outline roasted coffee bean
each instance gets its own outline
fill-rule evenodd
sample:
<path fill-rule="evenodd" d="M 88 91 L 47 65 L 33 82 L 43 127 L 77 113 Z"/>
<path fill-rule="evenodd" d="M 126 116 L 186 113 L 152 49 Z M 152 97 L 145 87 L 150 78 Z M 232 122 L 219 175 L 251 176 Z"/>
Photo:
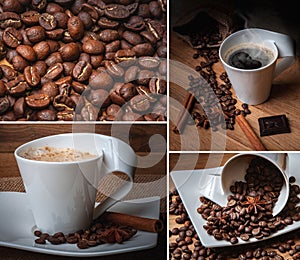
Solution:
<path fill-rule="evenodd" d="M 13 67 L 16 71 L 23 72 L 23 71 L 25 68 L 25 67 L 29 66 L 29 62 L 19 55 L 17 55 L 12 58 L 11 63 L 13 66 Z"/>
<path fill-rule="evenodd" d="M 112 86 L 114 82 L 112 78 L 108 73 L 104 72 L 97 71 L 93 71 L 90 76 L 89 81 L 89 86 L 94 89 L 103 88 L 101 89 L 109 90 Z"/>
<path fill-rule="evenodd" d="M 114 58 L 115 62 L 118 63 L 123 63 L 120 65 L 127 66 L 131 65 L 135 62 L 136 58 L 136 53 L 132 50 L 119 50 L 115 53 Z"/>
<path fill-rule="evenodd" d="M 56 28 L 57 24 L 56 18 L 51 14 L 47 13 L 42 13 L 39 17 L 39 24 L 46 30 L 54 30 Z"/>
<path fill-rule="evenodd" d="M 27 29 L 26 30 L 26 34 L 30 42 L 35 43 L 39 42 L 44 40 L 45 38 L 46 37 L 44 28 L 40 26 L 33 26 Z"/>
<path fill-rule="evenodd" d="M 50 98 L 45 94 L 32 94 L 34 95 L 27 96 L 25 99 L 26 103 L 30 108 L 35 109 L 43 109 L 49 106 L 50 102 Z"/>
<path fill-rule="evenodd" d="M 130 16 L 130 13 L 127 7 L 123 5 L 114 4 L 110 4 L 105 6 L 104 12 L 107 17 L 111 19 L 122 20 L 120 19 L 125 19 Z"/>
<path fill-rule="evenodd" d="M 86 62 L 87 61 L 79 61 L 75 66 L 73 70 L 73 78 L 80 82 L 87 81 L 92 72 L 92 68 L 91 64 Z"/>
<path fill-rule="evenodd" d="M 88 98 L 91 103 L 92 104 L 96 107 L 100 108 L 101 107 L 107 107 L 110 103 L 109 93 L 106 90 L 102 89 L 98 89 L 96 90 L 91 90 L 90 94 L 89 94 Z"/>
<path fill-rule="evenodd" d="M 37 112 L 37 120 L 42 121 L 53 121 L 57 120 L 57 115 L 55 111 L 48 109 L 44 109 Z M 64 241 L 60 239 L 60 242 L 64 243 Z"/>
<path fill-rule="evenodd" d="M 86 41 L 85 41 L 82 46 L 83 51 L 89 54 L 95 55 L 102 54 L 104 52 L 105 48 L 103 43 L 97 40 L 94 40 L 90 39 Z"/>
<path fill-rule="evenodd" d="M 45 10 L 47 5 L 47 0 L 32 0 L 31 2 L 32 6 L 35 10 L 40 11 L 38 12 Z"/>
<path fill-rule="evenodd" d="M 139 44 L 133 47 L 132 50 L 133 51 L 135 52 L 136 56 L 140 57 L 141 56 L 152 56 L 154 53 L 154 49 L 150 43 L 142 43 L 140 44 Z"/>
<path fill-rule="evenodd" d="M 13 27 L 7 27 L 3 32 L 2 38 L 4 43 L 9 47 L 11 48 L 15 48 L 19 45 L 21 44 L 23 38 L 21 34 L 18 30 Z"/>
<path fill-rule="evenodd" d="M 4 81 L 0 81 L 0 97 L 4 96 L 6 92 L 6 88 L 3 82 Z"/>
<path fill-rule="evenodd" d="M 81 82 L 72 81 L 72 87 L 74 90 L 76 92 L 81 94 L 82 93 L 86 90 L 87 90 L 87 85 L 80 83 Z"/>
<path fill-rule="evenodd" d="M 40 76 L 41 77 L 45 75 L 47 71 L 47 64 L 43 61 L 38 61 L 33 65 L 37 70 L 37 71 Z"/>
<path fill-rule="evenodd" d="M 6 97 L 0 97 L 0 114 L 4 114 L 10 107 L 10 103 L 8 98 Z"/>
<path fill-rule="evenodd" d="M 40 244 L 46 244 L 46 240 L 42 238 L 37 238 L 36 240 L 35 238 L 35 243 Z"/>
<path fill-rule="evenodd" d="M 7 91 L 11 96 L 16 97 L 20 96 L 26 92 L 26 91 L 29 87 L 23 75 L 19 75 L 21 76 L 18 76 L 14 79 L 10 81 L 5 84 L 6 85 Z"/>
<path fill-rule="evenodd" d="M 147 96 L 145 95 L 137 95 L 130 99 L 130 105 L 133 109 L 134 110 L 138 112 L 143 112 L 147 111 L 150 107 L 150 102 Z"/>
<path fill-rule="evenodd" d="M 59 41 L 63 40 L 65 33 L 64 29 L 58 28 L 59 29 L 55 29 L 50 31 L 45 31 L 45 33 L 48 39 L 52 40 Z"/>
<path fill-rule="evenodd" d="M 67 27 L 69 17 L 63 12 L 56 12 L 52 14 L 56 20 L 57 24 L 57 28 L 66 29 Z"/>
<path fill-rule="evenodd" d="M 43 60 L 48 57 L 48 56 L 50 53 L 50 47 L 47 41 L 42 41 L 38 43 L 33 46 L 33 50 L 35 51 L 37 60 Z"/>
<path fill-rule="evenodd" d="M 34 62 L 36 60 L 37 56 L 34 50 L 31 46 L 25 45 L 20 45 L 18 46 L 17 46 L 16 50 L 19 55 L 20 55 L 25 59 L 30 62 Z"/>
<path fill-rule="evenodd" d="M 149 88 L 152 93 L 157 94 L 165 94 L 167 89 L 167 82 L 164 80 L 157 78 L 151 78 L 149 82 Z"/>
<path fill-rule="evenodd" d="M 2 64 L 4 65 L 0 65 L 1 70 L 4 78 L 5 78 L 10 81 L 11 80 L 15 79 L 16 75 L 17 77 L 17 72 L 12 68 L 10 66 L 6 65 Z"/>
<path fill-rule="evenodd" d="M 146 69 L 153 69 L 157 68 L 160 64 L 160 63 L 159 59 L 155 58 L 156 57 L 144 56 L 146 57 L 142 57 L 138 59 L 138 62 L 140 66 Z"/>
<path fill-rule="evenodd" d="M 78 59 L 80 55 L 80 51 L 79 47 L 76 43 L 72 42 L 64 45 L 59 49 L 59 51 L 64 62 L 65 61 L 74 61 Z"/>
<path fill-rule="evenodd" d="M 67 27 L 71 37 L 75 40 L 78 40 L 82 38 L 84 33 L 84 25 L 80 18 L 77 16 L 71 16 L 68 21 L 68 25 Z"/>
<path fill-rule="evenodd" d="M 129 101 L 131 99 L 137 94 L 136 87 L 134 84 L 130 83 L 126 83 L 124 84 L 123 84 L 120 88 L 119 92 L 121 97 L 125 99 L 127 101 Z"/>
<path fill-rule="evenodd" d="M 38 85 L 39 85 L 41 79 L 39 74 L 36 68 L 37 67 L 32 66 L 28 66 L 24 69 L 24 73 L 25 79 L 30 86 L 35 87 Z"/>
<path fill-rule="evenodd" d="M 79 17 L 83 24 L 85 29 L 87 30 L 91 28 L 92 27 L 94 23 L 93 24 L 93 20 L 91 16 L 88 12 L 82 11 L 78 13 L 78 17 Z"/>
<path fill-rule="evenodd" d="M 116 64 L 115 63 L 114 61 L 110 61 L 106 60 L 105 62 L 104 60 L 104 66 L 109 74 L 113 76 L 115 78 L 119 78 L 123 77 L 124 73 L 124 71 L 122 67 Z"/>
<path fill-rule="evenodd" d="M 144 19 L 140 16 L 131 16 L 127 22 L 125 23 L 124 24 L 125 28 L 126 28 L 132 31 L 140 31 L 144 29 L 145 28 L 145 24 Z"/>
<path fill-rule="evenodd" d="M 6 11 L 8 12 L 1 12 L 0 15 L 0 28 L 4 29 L 10 27 L 16 28 L 17 29 L 21 27 L 22 25 L 22 23 L 20 17 L 17 13 L 13 12 Z"/>
<path fill-rule="evenodd" d="M 128 42 L 133 45 L 137 45 L 143 43 L 143 39 L 142 38 L 139 34 L 129 31 L 124 31 L 122 35 L 123 39 L 124 39 Z"/>
<path fill-rule="evenodd" d="M 118 27 L 119 26 L 119 22 L 114 20 L 111 20 L 106 17 L 100 17 L 99 21 L 98 19 L 98 24 L 100 28 L 105 29 L 114 29 Z"/>
<path fill-rule="evenodd" d="M 25 98 L 23 97 L 21 97 L 17 99 L 13 107 L 14 115 L 15 113 L 16 118 L 20 118 L 24 116 L 25 112 L 26 105 L 25 102 Z"/>
<path fill-rule="evenodd" d="M 58 63 L 51 65 L 48 69 L 44 77 L 51 80 L 57 79 L 61 74 L 63 71 L 63 65 L 61 63 Z"/>
<path fill-rule="evenodd" d="M 64 62 L 63 65 L 64 72 L 63 70 L 64 75 L 69 76 L 67 75 L 72 75 L 73 70 L 75 66 L 76 65 L 72 62 Z"/>
<path fill-rule="evenodd" d="M 111 42 L 119 39 L 119 35 L 118 31 L 110 29 L 104 29 L 106 30 L 102 30 L 99 35 L 99 39 L 104 42 Z"/>

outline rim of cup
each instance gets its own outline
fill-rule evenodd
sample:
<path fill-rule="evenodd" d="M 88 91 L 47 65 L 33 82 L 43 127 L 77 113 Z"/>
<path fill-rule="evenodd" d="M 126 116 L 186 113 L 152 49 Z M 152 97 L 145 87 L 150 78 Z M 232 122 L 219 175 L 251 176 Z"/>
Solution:
<path fill-rule="evenodd" d="M 38 148 L 47 146 L 56 148 L 60 149 L 68 148 L 73 149 L 77 151 L 84 152 L 88 152 L 86 151 L 80 151 L 80 150 L 70 146 L 56 146 L 44 144 L 44 143 L 40 145 L 35 145 L 38 143 L 44 141 L 48 139 L 57 138 L 62 138 L 66 136 L 83 135 L 94 135 L 96 134 L 88 133 L 63 133 L 65 134 L 61 134 L 51 135 L 35 139 L 25 143 L 17 147 L 14 152 L 15 157 L 19 160 L 28 161 L 26 162 L 41 164 L 55 164 L 59 165 L 66 164 L 75 164 L 89 162 L 95 161 L 103 157 L 103 152 L 101 151 L 97 151 L 97 154 L 93 153 L 90 154 L 94 156 L 92 158 L 88 158 L 84 159 L 69 161 L 47 161 L 31 159 L 23 157 L 20 153 L 31 148 Z"/>
<path fill-rule="evenodd" d="M 285 206 L 288 200 L 289 196 L 289 182 L 288 177 L 276 163 L 266 156 L 261 154 L 245 153 L 242 154 L 238 154 L 231 157 L 224 165 L 221 176 L 221 183 L 222 189 L 224 193 L 224 196 L 232 195 L 232 192 L 230 190 L 230 186 L 236 181 L 245 181 L 244 178 L 246 174 L 246 170 L 248 167 L 251 160 L 256 157 L 260 157 L 265 159 L 272 163 L 280 172 L 283 178 L 283 185 L 281 189 L 280 194 L 276 203 L 273 209 L 273 217 L 280 213 Z M 232 169 L 237 162 L 242 157 L 249 157 L 247 165 L 242 165 L 245 166 L 240 168 L 238 177 L 235 175 Z M 243 176 L 243 178 L 240 177 Z"/>
<path fill-rule="evenodd" d="M 272 50 L 273 55 L 273 59 L 267 64 L 266 65 L 259 68 L 253 69 L 245 69 L 237 68 L 231 65 L 227 62 L 226 63 L 224 55 L 225 57 L 226 52 L 233 48 L 235 45 L 229 46 L 224 52 L 224 49 L 228 43 L 228 41 L 232 40 L 232 38 L 236 37 L 240 34 L 244 34 L 245 32 L 246 31 L 256 33 L 255 31 L 267 31 L 262 29 L 256 28 L 250 28 L 248 29 L 243 29 L 233 33 L 224 39 L 221 44 L 219 48 L 219 57 L 222 63 L 234 70 L 239 71 L 247 72 L 254 71 L 258 71 L 268 67 L 272 65 L 278 58 L 279 53 L 274 41 L 270 40 L 264 40 L 265 43 L 268 43 L 268 46 L 264 46 L 264 47 Z M 241 42 L 236 45 L 248 44 L 250 43 L 248 42 Z M 258 45 L 262 46 L 262 44 L 258 43 L 250 42 L 254 45 Z"/>

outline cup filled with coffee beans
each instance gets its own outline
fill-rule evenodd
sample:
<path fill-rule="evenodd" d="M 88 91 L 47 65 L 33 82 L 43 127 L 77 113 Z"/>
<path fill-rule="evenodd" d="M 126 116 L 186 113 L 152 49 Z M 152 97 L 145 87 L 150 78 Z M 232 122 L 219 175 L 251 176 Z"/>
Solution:
<path fill-rule="evenodd" d="M 233 194 L 242 198 L 240 199 L 254 200 L 258 200 L 258 198 L 265 204 L 269 206 L 271 213 L 275 216 L 280 213 L 287 203 L 289 195 L 289 182 L 288 177 L 285 171 L 285 162 L 286 158 L 284 153 L 278 153 L 274 154 L 238 154 L 230 158 L 225 164 L 222 170 L 221 179 L 222 188 L 224 193 L 227 198 Z M 259 207 L 263 204 L 257 206 Z"/>
<path fill-rule="evenodd" d="M 117 138 L 98 134 L 88 133 L 68 133 L 64 134 L 53 135 L 34 140 L 19 146 L 14 153 L 31 207 L 37 228 L 43 232 L 54 233 L 59 231 L 67 233 L 74 232 L 78 230 L 86 228 L 93 220 L 99 216 L 117 201 L 122 199 L 132 189 L 136 162 L 137 158 L 134 152 L 130 146 Z M 96 197 L 98 188 L 101 184 L 104 177 L 111 173 L 118 172 L 122 177 L 122 185 L 102 203 L 95 207 Z"/>
<path fill-rule="evenodd" d="M 235 32 L 226 38 L 222 43 L 219 50 L 219 56 L 222 63 L 235 91 L 238 98 L 243 102 L 252 105 L 257 105 L 266 101 L 269 97 L 273 80 L 278 75 L 293 64 L 295 60 L 295 51 L 293 39 L 287 35 L 262 29 L 254 28 L 250 28 Z"/>

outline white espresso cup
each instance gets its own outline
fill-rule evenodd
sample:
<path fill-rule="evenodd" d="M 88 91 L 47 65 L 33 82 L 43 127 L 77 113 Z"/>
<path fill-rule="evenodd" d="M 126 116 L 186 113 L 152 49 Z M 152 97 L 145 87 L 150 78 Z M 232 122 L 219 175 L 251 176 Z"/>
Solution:
<path fill-rule="evenodd" d="M 250 105 L 257 105 L 266 101 L 270 95 L 273 79 L 295 62 L 295 49 L 293 39 L 287 35 L 262 29 L 254 28 L 249 28 L 238 31 L 225 38 L 220 47 L 219 52 L 219 56 L 222 63 L 235 91 L 237 96 L 241 101 Z M 230 62 L 230 57 L 239 51 L 243 51 L 249 54 L 252 58 L 261 62 L 263 66 L 253 69 L 245 69 L 234 67 Z"/>
<path fill-rule="evenodd" d="M 288 177 L 285 170 L 286 164 L 286 158 L 284 153 L 264 154 L 242 153 L 236 155 L 232 157 L 227 161 L 222 169 L 221 176 L 221 183 L 223 192 L 226 197 L 232 194 L 229 187 L 237 181 L 245 181 L 246 170 L 249 166 L 250 162 L 256 157 L 260 157 L 268 161 L 272 164 L 278 169 L 281 174 L 283 178 L 283 185 L 281 189 L 280 194 L 276 203 L 273 209 L 273 215 L 275 216 L 282 211 L 286 204 L 288 200 L 289 194 L 289 182 Z"/>
<path fill-rule="evenodd" d="M 60 231 L 66 233 L 74 232 L 78 230 L 86 228 L 92 221 L 103 213 L 116 202 L 124 197 L 132 188 L 137 157 L 131 147 L 124 142 L 116 138 L 99 134 L 87 133 L 68 133 L 49 136 L 31 141 L 20 146 L 16 149 L 14 154 L 24 183 L 26 192 L 37 228 L 43 232 L 54 233 Z M 50 147 L 62 149 L 68 148 L 94 155 L 94 157 L 75 161 L 42 161 L 24 158 L 24 153 L 32 149 L 42 147 Z M 120 172 L 128 176 L 127 180 L 123 181 L 123 185 L 103 203 L 95 206 L 97 190 L 102 178 L 113 172 Z"/>

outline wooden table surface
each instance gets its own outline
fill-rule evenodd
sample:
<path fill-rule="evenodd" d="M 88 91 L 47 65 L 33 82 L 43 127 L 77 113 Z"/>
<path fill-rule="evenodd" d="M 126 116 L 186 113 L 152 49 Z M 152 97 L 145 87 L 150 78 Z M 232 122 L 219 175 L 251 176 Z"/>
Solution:
<path fill-rule="evenodd" d="M 196 155 L 189 153 L 182 154 L 176 153 L 171 153 L 169 163 L 170 171 L 174 169 L 179 170 L 211 168 L 222 166 L 230 158 L 237 153 L 201 153 Z M 277 237 L 271 240 L 266 240 L 261 242 L 255 243 L 255 247 L 263 247 L 268 251 L 275 250 L 271 248 L 271 244 L 275 242 L 284 241 L 286 242 L 291 234 L 296 234 L 296 231 L 291 232 L 291 233 Z M 229 251 L 230 256 L 225 259 L 229 260 L 238 258 L 232 257 L 235 253 L 240 251 L 244 253 L 249 250 L 249 246 L 222 247 L 217 250 L 224 251 Z M 178 216 L 176 215 L 169 214 L 169 230 L 172 230 L 174 228 L 180 228 L 182 225 L 177 224 L 175 220 Z M 277 251 L 277 253 L 282 255 L 285 260 L 288 259 L 292 260 L 291 256 L 287 253 L 283 254 Z M 171 192 L 176 189 L 170 177 L 169 187 Z M 169 239 L 169 243 L 174 242 L 177 236 L 172 235 Z M 296 244 L 300 244 L 300 236 L 298 235 L 294 240 Z M 195 167 L 191 166 L 190 161 L 195 161 Z M 193 251 L 194 246 L 190 244 L 189 249 Z M 191 156 L 193 157 L 191 160 Z M 177 162 L 180 161 L 180 163 Z"/>
<path fill-rule="evenodd" d="M 194 51 L 189 45 L 170 30 L 170 105 L 169 109 L 170 119 L 170 128 L 169 132 L 170 138 L 170 151 L 177 151 L 183 150 L 188 151 L 211 151 L 209 150 L 220 151 L 224 150 L 233 151 L 253 150 L 251 144 L 242 131 L 236 122 L 234 131 L 229 130 L 223 131 L 212 132 L 211 128 L 207 130 L 193 125 L 187 125 L 181 135 L 175 134 L 172 130 L 176 122 L 180 107 L 186 93 L 189 81 L 187 77 L 191 74 L 196 76 L 200 76 L 194 69 L 199 63 L 201 59 L 193 59 Z M 276 85 L 273 85 L 270 97 L 268 101 L 262 104 L 255 106 L 249 106 L 251 114 L 247 116 L 247 120 L 254 130 L 259 137 L 259 131 L 258 118 L 262 117 L 285 114 L 289 121 L 291 133 L 280 134 L 261 137 L 261 141 L 265 146 L 267 150 L 282 151 L 289 151 L 300 150 L 300 57 L 297 57 L 295 63 L 280 75 L 276 78 Z M 212 67 L 218 75 L 225 71 L 220 61 Z M 238 99 L 237 108 L 241 108 L 241 103 Z M 233 97 L 236 97 L 233 90 Z"/>

